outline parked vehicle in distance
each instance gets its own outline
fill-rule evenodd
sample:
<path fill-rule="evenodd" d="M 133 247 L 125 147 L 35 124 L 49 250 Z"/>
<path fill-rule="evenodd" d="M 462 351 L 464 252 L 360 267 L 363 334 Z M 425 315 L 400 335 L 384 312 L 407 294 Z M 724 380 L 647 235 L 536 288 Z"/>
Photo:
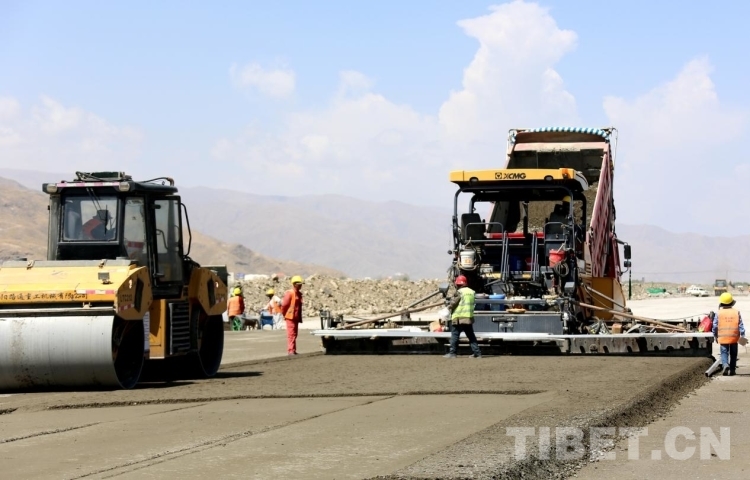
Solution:
<path fill-rule="evenodd" d="M 709 292 L 706 290 L 700 287 L 693 285 L 686 290 L 687 295 L 688 294 L 694 296 L 700 297 L 709 296 Z"/>

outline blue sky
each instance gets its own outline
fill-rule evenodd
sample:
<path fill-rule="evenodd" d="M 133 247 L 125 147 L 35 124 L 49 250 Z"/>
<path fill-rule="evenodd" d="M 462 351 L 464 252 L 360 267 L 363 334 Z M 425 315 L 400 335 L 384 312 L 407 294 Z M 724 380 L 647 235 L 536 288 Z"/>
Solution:
<path fill-rule="evenodd" d="M 263 194 L 334 193 L 428 204 L 450 203 L 447 171 L 458 164 L 468 168 L 491 166 L 502 157 L 507 127 L 541 126 L 566 120 L 592 126 L 607 125 L 619 117 L 624 125 L 638 125 L 639 112 L 651 118 L 660 101 L 640 105 L 636 100 L 676 79 L 692 60 L 701 62 L 683 83 L 709 82 L 704 102 L 659 123 L 659 129 L 696 117 L 714 119 L 699 132 L 716 125 L 732 132 L 719 142 L 689 146 L 696 134 L 674 139 L 671 149 L 650 143 L 656 138 L 634 128 L 620 131 L 624 157 L 639 158 L 623 179 L 658 163 L 661 184 L 678 181 L 672 170 L 687 153 L 704 152 L 683 164 L 699 167 L 708 150 L 725 159 L 722 168 L 736 171 L 735 180 L 750 174 L 733 152 L 750 137 L 745 120 L 750 101 L 746 46 L 750 43 L 745 20 L 750 17 L 749 2 L 542 1 L 538 10 L 504 9 L 508 22 L 529 22 L 528 27 L 491 46 L 490 61 L 506 59 L 515 50 L 527 56 L 511 69 L 500 60 L 486 81 L 506 90 L 485 102 L 502 108 L 496 126 L 470 138 L 460 135 L 445 146 L 436 125 L 444 123 L 451 92 L 471 89 L 464 82 L 482 39 L 503 27 L 502 19 L 488 20 L 471 35 L 458 21 L 490 16 L 491 2 L 468 1 L 354 2 L 350 1 L 200 2 L 0 2 L 0 99 L 5 98 L 5 115 L 0 102 L 0 165 L 61 171 L 82 168 L 78 163 L 115 165 L 126 161 L 137 174 L 172 174 L 185 184 L 249 188 Z M 618 202 L 627 223 L 660 223 L 675 231 L 691 221 L 697 230 L 719 226 L 697 213 L 680 218 L 656 212 L 642 217 L 644 203 L 635 202 L 637 190 L 625 186 Z M 239 71 L 255 64 L 265 73 L 276 70 L 293 74 L 293 85 L 274 97 L 253 81 L 239 82 L 229 73 L 233 63 Z M 523 88 L 551 68 L 560 78 L 552 113 L 531 115 L 527 110 L 542 111 L 550 101 L 537 99 L 538 90 Z M 625 101 L 616 114 L 602 107 L 607 95 Z M 354 90 L 343 99 L 336 97 L 343 85 Z M 383 107 L 370 124 L 372 102 Z M 689 92 L 671 104 L 693 101 L 694 94 Z M 653 151 L 643 146 L 656 146 L 661 156 L 643 160 Z M 737 227 L 731 233 L 750 233 L 750 227 Z M 483 86 L 478 97 L 495 94 Z M 358 76 L 342 77 L 341 71 L 357 72 Z M 303 147 L 286 149 L 298 139 Z M 533 43 L 548 33 L 547 43 Z M 561 33 L 574 32 L 574 41 Z M 647 196 L 645 205 L 659 200 Z M 559 53 L 545 55 L 559 45 Z M 493 118 L 486 110 L 480 118 Z"/>

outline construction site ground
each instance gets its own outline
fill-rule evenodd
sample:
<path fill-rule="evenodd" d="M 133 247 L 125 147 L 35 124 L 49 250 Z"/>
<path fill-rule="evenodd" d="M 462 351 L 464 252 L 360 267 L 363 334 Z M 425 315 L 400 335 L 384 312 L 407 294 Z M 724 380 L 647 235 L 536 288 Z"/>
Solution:
<path fill-rule="evenodd" d="M 595 356 L 506 356 L 449 360 L 433 355 L 364 356 L 322 356 L 317 338 L 301 329 L 297 357 L 286 357 L 285 331 L 227 332 L 223 366 L 215 379 L 142 384 L 129 391 L 77 391 L 0 394 L 0 463 L 5 478 L 349 478 L 504 478 L 565 478 L 575 475 L 581 478 L 747 478 L 750 431 L 750 374 L 745 350 L 741 346 L 738 376 L 707 379 L 702 373 L 711 365 L 711 359 Z M 555 427 L 565 426 L 649 427 L 649 436 L 640 438 L 641 461 L 628 460 L 622 442 L 616 445 L 617 460 L 598 461 L 514 460 L 514 437 L 505 434 L 508 427 Z M 664 446 L 664 433 L 673 426 L 686 426 L 698 433 L 700 427 L 731 427 L 731 460 L 700 460 L 698 453 L 688 460 L 651 460 L 651 451 Z M 631 303 L 634 313 L 663 319 L 715 310 L 716 297 L 642 300 Z M 750 310 L 750 301 L 740 296 L 737 308 Z"/>

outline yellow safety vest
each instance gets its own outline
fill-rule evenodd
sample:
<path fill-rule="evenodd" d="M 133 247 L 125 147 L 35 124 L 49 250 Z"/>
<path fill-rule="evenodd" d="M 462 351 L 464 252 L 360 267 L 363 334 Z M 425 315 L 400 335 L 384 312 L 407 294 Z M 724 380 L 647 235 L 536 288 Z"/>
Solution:
<path fill-rule="evenodd" d="M 460 318 L 474 318 L 475 298 L 475 291 L 467 287 L 463 287 L 457 291 L 461 294 L 461 301 L 451 315 L 451 319 L 454 320 Z"/>

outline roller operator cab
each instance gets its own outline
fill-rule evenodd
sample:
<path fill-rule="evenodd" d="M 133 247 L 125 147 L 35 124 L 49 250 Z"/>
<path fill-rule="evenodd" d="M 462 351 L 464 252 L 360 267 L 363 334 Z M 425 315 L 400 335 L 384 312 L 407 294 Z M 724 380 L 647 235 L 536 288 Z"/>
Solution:
<path fill-rule="evenodd" d="M 43 190 L 50 196 L 47 260 L 11 260 L 0 265 L 0 389 L 12 389 L 45 386 L 83 386 L 96 385 L 130 388 L 136 384 L 147 367 L 185 377 L 210 377 L 217 373 L 222 357 L 224 337 L 222 315 L 226 308 L 227 289 L 226 280 L 214 267 L 202 267 L 189 258 L 190 232 L 186 206 L 182 204 L 173 180 L 167 177 L 138 182 L 122 172 L 77 173 L 74 181 L 43 184 Z M 187 234 L 187 252 L 183 244 L 183 233 Z"/>

